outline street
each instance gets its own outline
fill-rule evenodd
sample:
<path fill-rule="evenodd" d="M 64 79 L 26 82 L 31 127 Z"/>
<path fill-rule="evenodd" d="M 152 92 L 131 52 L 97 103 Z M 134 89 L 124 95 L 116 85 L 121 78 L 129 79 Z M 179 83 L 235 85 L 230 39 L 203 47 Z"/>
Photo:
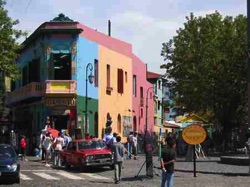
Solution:
<path fill-rule="evenodd" d="M 114 174 L 112 169 L 107 168 L 91 168 L 81 173 L 78 168 L 74 168 L 67 170 L 64 168 L 59 168 L 45 167 L 45 163 L 34 157 L 29 157 L 29 162 L 21 161 L 21 185 L 8 183 L 1 181 L 1 186 L 45 187 L 76 187 L 89 186 L 93 187 L 97 186 L 106 187 L 118 186 L 129 187 L 153 187 L 160 187 L 160 174 L 161 172 L 158 168 L 159 165 L 156 157 L 154 157 L 154 179 L 149 179 L 145 178 L 145 167 L 143 167 L 137 178 L 135 177 L 138 173 L 144 161 L 144 156 L 139 156 L 137 160 L 125 160 L 124 165 L 122 182 L 119 184 L 114 184 L 113 178 Z M 217 158 L 210 158 L 210 160 L 197 160 L 197 177 L 194 177 L 192 170 L 192 162 L 186 162 L 180 159 L 177 160 L 176 167 L 174 182 L 174 187 L 246 187 L 250 186 L 250 176 L 242 176 L 243 173 L 247 174 L 249 167 L 247 166 L 237 166 L 220 164 Z"/>

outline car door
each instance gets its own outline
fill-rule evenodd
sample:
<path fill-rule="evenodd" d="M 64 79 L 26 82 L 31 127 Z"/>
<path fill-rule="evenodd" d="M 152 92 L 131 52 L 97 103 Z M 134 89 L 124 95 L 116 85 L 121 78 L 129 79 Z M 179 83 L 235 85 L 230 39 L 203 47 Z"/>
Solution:
<path fill-rule="evenodd" d="M 64 153 L 65 161 L 69 164 L 73 164 L 72 161 L 73 147 L 73 142 L 69 142 L 68 146 L 67 147 L 64 151 Z"/>
<path fill-rule="evenodd" d="M 73 149 L 72 156 L 72 163 L 73 165 L 78 166 L 79 162 L 78 163 L 79 159 L 79 151 L 76 150 L 78 150 L 77 146 L 77 142 L 74 142 L 72 146 L 72 151 Z"/>

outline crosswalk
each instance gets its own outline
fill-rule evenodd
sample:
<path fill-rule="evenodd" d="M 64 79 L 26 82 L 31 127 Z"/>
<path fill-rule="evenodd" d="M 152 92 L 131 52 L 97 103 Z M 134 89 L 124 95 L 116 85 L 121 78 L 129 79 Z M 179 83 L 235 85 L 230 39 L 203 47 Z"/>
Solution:
<path fill-rule="evenodd" d="M 89 173 L 71 173 L 66 171 L 62 171 L 44 170 L 21 170 L 20 175 L 20 179 L 24 181 L 30 181 L 35 180 L 38 178 L 39 178 L 43 180 L 61 180 L 65 179 L 78 180 L 88 180 L 92 179 L 97 180 L 111 180 L 112 178 L 105 177 L 97 174 Z"/>

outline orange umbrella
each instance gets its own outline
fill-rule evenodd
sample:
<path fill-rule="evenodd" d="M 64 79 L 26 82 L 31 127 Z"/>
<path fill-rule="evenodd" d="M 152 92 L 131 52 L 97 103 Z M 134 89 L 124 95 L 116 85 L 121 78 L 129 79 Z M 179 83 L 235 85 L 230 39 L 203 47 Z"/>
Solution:
<path fill-rule="evenodd" d="M 58 136 L 59 131 L 55 129 L 50 128 L 50 129 L 47 130 L 47 132 L 51 133 L 52 137 L 55 138 Z"/>

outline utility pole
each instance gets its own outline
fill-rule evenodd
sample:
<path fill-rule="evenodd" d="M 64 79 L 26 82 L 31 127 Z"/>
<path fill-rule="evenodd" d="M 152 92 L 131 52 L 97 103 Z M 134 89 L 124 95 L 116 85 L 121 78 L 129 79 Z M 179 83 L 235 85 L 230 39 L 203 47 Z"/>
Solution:
<path fill-rule="evenodd" d="M 247 73 L 248 89 L 247 88 L 248 92 L 248 130 L 250 126 L 250 0 L 247 0 L 247 43 L 248 47 L 247 52 L 248 56 L 247 67 L 247 72 L 249 73 Z M 250 173 L 250 153 L 249 155 L 249 175 Z M 248 152 L 250 147 L 248 145 Z"/>

